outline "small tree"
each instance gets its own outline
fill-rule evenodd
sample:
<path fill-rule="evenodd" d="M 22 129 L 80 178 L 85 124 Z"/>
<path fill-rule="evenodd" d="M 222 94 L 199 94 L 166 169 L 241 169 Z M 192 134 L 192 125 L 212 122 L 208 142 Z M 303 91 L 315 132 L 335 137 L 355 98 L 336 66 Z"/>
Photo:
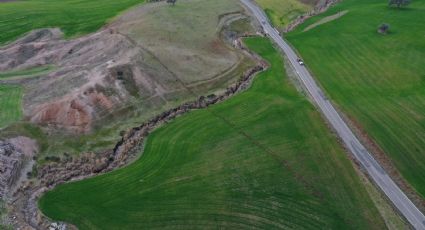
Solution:
<path fill-rule="evenodd" d="M 399 8 L 403 6 L 405 6 L 409 5 L 411 1 L 409 0 L 389 0 L 389 6 L 391 6 L 395 5 Z"/>
<path fill-rule="evenodd" d="M 390 25 L 386 23 L 382 23 L 378 28 L 378 32 L 382 34 L 387 34 L 390 28 Z"/>
<path fill-rule="evenodd" d="M 177 0 L 167 0 L 166 2 L 173 5 L 174 6 Z"/>

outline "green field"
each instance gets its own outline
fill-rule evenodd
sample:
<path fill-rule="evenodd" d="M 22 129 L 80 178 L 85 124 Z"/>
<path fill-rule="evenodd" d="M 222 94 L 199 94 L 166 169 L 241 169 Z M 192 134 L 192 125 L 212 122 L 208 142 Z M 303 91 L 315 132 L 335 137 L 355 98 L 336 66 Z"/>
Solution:
<path fill-rule="evenodd" d="M 338 105 L 376 141 L 411 185 L 425 198 L 425 64 L 425 0 L 413 0 L 411 5 L 404 9 L 388 8 L 387 1 L 377 0 L 345 0 L 324 14 L 313 18 L 286 37 L 299 51 L 309 67 L 330 96 Z M 338 19 L 318 26 L 306 32 L 302 32 L 307 26 L 327 16 L 344 10 L 348 10 L 347 14 Z M 377 34 L 377 28 L 382 23 L 389 23 L 391 28 L 388 35 Z"/>
<path fill-rule="evenodd" d="M 249 90 L 227 101 L 203 110 L 193 111 L 159 128 L 149 136 L 142 157 L 128 167 L 94 178 L 62 185 L 44 195 L 39 202 L 42 211 L 53 219 L 71 222 L 81 229 L 132 229 L 173 228 L 179 229 L 200 228 L 247 228 L 270 229 L 276 228 L 315 229 L 323 228 L 344 229 L 384 229 L 384 223 L 360 181 L 345 153 L 324 124 L 319 114 L 309 102 L 295 90 L 284 73 L 282 58 L 267 39 L 260 38 L 246 39 L 247 45 L 269 61 L 272 67 L 259 75 Z"/>
<path fill-rule="evenodd" d="M 11 41 L 24 34 L 34 29 L 43 28 L 60 27 L 67 37 L 71 36 L 93 32 L 103 26 L 107 20 L 114 16 L 118 13 L 133 5 L 144 2 L 144 0 L 92 0 L 88 1 L 74 0 L 28 0 L 24 1 L 17 1 L 0 3 L 0 44 Z"/>
<path fill-rule="evenodd" d="M 5 85 L 0 85 L 0 129 L 12 123 L 21 119 L 22 115 L 21 105 L 22 97 L 22 91 L 21 87 L 17 86 Z"/>

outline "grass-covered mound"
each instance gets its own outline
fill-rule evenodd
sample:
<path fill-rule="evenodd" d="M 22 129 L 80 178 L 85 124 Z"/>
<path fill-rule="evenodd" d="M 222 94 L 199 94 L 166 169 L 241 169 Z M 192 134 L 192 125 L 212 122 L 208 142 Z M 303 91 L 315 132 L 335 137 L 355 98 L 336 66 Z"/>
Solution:
<path fill-rule="evenodd" d="M 85 1 L 77 0 L 32 0 L 18 1 L 0 3 L 0 44 L 13 40 L 25 33 L 34 29 L 58 27 L 62 29 L 67 36 L 89 33 L 95 31 L 105 24 L 106 21 L 121 11 L 136 4 L 144 2 L 144 0 L 89 0 Z"/>
<path fill-rule="evenodd" d="M 17 86 L 7 85 L 0 85 L 0 128 L 3 128 L 8 125 L 12 123 L 21 119 L 22 115 L 21 103 L 22 101 L 22 91 L 21 87 Z"/>
<path fill-rule="evenodd" d="M 317 229 L 322 228 L 345 229 L 382 229 L 386 227 L 355 172 L 352 165 L 336 140 L 329 132 L 319 114 L 309 102 L 292 87 L 284 73 L 282 58 L 267 39 L 255 38 L 246 40 L 248 46 L 269 61 L 272 67 L 258 76 L 251 89 L 220 104 L 182 116 L 153 132 L 149 137 L 142 157 L 130 166 L 105 175 L 77 182 L 61 185 L 44 196 L 39 202 L 41 210 L 51 218 L 70 222 L 82 229 L 135 229 L 170 228 L 181 229 L 196 228 L 200 229 L 226 227 L 231 229 L 240 228 L 270 229 L 274 228 Z"/>
<path fill-rule="evenodd" d="M 313 18 L 295 31 L 288 35 L 287 39 L 298 49 L 308 66 L 332 99 L 376 141 L 407 180 L 421 195 L 425 196 L 425 68 L 425 1 L 417 0 L 407 7 L 400 9 L 387 7 L 387 1 L 377 0 L 345 0 L 324 14 Z M 303 33 L 305 28 L 325 17 L 345 10 L 350 11 L 345 15 L 335 20 L 318 26 Z M 377 32 L 378 26 L 387 22 L 390 26 L 389 32 L 385 35 Z"/>

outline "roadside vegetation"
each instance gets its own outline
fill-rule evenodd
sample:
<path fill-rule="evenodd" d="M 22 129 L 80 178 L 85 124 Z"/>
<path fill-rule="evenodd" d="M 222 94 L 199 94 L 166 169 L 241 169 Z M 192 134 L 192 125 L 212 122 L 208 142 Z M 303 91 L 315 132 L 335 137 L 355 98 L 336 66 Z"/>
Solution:
<path fill-rule="evenodd" d="M 287 25 L 298 16 L 303 14 L 313 9 L 314 5 L 316 1 L 311 1 L 289 0 L 282 1 L 280 0 L 255 0 L 264 10 L 273 24 L 275 26 L 279 28 L 283 28 Z"/>
<path fill-rule="evenodd" d="M 224 102 L 202 110 L 193 111 L 159 128 L 150 135 L 141 158 L 129 166 L 98 177 L 61 185 L 44 195 L 39 202 L 41 210 L 51 218 L 72 223 L 81 229 L 126 229 L 149 228 L 215 228 L 219 227 L 268 229 L 273 228 L 315 229 L 322 228 L 345 229 L 385 229 L 383 221 L 355 172 L 352 164 L 324 123 L 320 115 L 314 108 L 290 83 L 285 74 L 282 58 L 266 38 L 251 38 L 246 40 L 247 45 L 270 63 L 271 67 L 266 71 L 258 75 L 250 89 Z"/>
<path fill-rule="evenodd" d="M 324 14 L 312 18 L 288 35 L 287 39 L 295 46 L 308 66 L 332 99 L 359 126 L 381 147 L 395 166 L 420 195 L 425 198 L 425 54 L 425 42 L 424 38 L 425 30 L 425 1 L 414 1 L 409 5 L 402 8 L 390 7 L 387 1 L 377 0 L 344 0 Z M 326 17 L 347 10 L 349 13 L 335 20 L 323 24 L 304 32 L 304 29 Z"/>
<path fill-rule="evenodd" d="M 8 85 L 0 85 L 0 129 L 8 125 L 21 119 L 22 115 L 21 103 L 22 101 L 22 89 L 20 86 Z"/>
<path fill-rule="evenodd" d="M 0 3 L 0 44 L 11 41 L 34 29 L 60 27 L 67 37 L 89 33 L 97 30 L 104 25 L 106 21 L 120 12 L 136 4 L 144 2 L 144 0 L 93 0 L 89 1 L 71 0 L 63 0 L 59 1 L 51 0 L 33 0 L 29 1 L 13 1 Z"/>

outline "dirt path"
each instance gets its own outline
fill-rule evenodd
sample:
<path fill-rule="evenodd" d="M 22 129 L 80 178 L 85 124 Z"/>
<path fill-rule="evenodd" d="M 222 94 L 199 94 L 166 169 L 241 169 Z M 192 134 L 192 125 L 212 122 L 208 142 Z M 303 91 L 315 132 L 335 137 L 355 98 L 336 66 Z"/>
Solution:
<path fill-rule="evenodd" d="M 344 10 L 344 11 L 339 12 L 333 15 L 329 16 L 326 17 L 321 19 L 315 23 L 312 24 L 306 27 L 303 31 L 304 32 L 308 31 L 318 26 L 329 22 L 337 19 L 343 16 L 349 12 L 348 10 Z"/>

